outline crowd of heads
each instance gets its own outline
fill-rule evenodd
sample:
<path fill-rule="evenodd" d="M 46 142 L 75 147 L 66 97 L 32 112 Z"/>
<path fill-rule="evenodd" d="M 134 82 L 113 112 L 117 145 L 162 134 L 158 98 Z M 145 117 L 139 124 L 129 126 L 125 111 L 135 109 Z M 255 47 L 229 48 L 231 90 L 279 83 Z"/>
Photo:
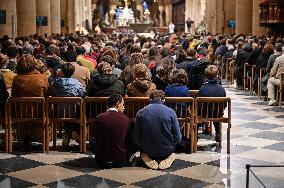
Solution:
<path fill-rule="evenodd" d="M 170 84 L 182 84 L 194 89 L 199 89 L 191 84 L 194 74 L 199 75 L 202 80 L 218 78 L 221 74 L 223 67 L 222 61 L 227 58 L 232 57 L 236 58 L 237 51 L 246 51 L 250 53 L 256 49 L 261 49 L 261 53 L 267 53 L 282 52 L 283 44 L 283 38 L 278 37 L 234 35 L 196 35 L 183 33 L 177 34 L 160 34 L 153 37 L 148 37 L 136 35 L 118 34 L 106 34 L 102 33 L 82 36 L 75 34 L 62 35 L 40 36 L 36 34 L 23 37 L 19 37 L 14 41 L 5 35 L 0 41 L 0 63 L 1 69 L 7 68 L 19 75 L 28 73 L 36 70 L 50 77 L 55 77 L 62 76 L 71 78 L 76 68 L 70 63 L 76 62 L 81 66 L 85 66 L 78 62 L 78 56 L 84 56 L 97 62 L 94 68 L 94 72 L 91 71 L 91 81 L 93 74 L 112 74 L 114 69 L 118 69 L 123 72 L 118 76 L 126 88 L 129 83 L 136 79 L 151 79 L 155 76 Z M 201 70 L 195 69 L 201 72 L 199 73 L 194 73 L 194 68 L 181 65 L 186 62 L 195 62 L 205 65 Z"/>

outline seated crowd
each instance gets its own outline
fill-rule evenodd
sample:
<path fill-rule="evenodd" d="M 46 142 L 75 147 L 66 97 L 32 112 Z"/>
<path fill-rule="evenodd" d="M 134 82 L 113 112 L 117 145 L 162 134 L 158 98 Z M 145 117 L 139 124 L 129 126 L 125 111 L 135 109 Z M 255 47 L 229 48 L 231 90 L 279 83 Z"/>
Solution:
<path fill-rule="evenodd" d="M 242 85 L 243 67 L 247 62 L 251 65 L 255 65 L 259 68 L 265 67 L 268 75 L 271 69 L 272 78 L 264 77 L 262 84 L 267 83 L 267 87 L 262 87 L 264 93 L 268 90 L 268 96 L 271 100 L 269 105 L 275 105 L 274 85 L 280 85 L 279 76 L 284 70 L 284 62 L 282 53 L 283 39 L 236 35 L 226 36 L 222 35 L 212 36 L 186 35 L 188 34 L 157 36 L 150 38 L 143 36 L 112 35 L 98 34 L 84 36 L 72 35 L 53 35 L 49 37 L 35 35 L 17 38 L 15 42 L 6 36 L 1 39 L 0 54 L 0 100 L 4 101 L 9 97 L 45 97 L 50 96 L 83 97 L 87 96 L 96 97 L 108 97 L 109 109 L 97 117 L 94 128 L 96 143 L 95 151 L 97 163 L 103 166 L 120 166 L 126 164 L 133 153 L 139 150 L 142 158 L 146 165 L 153 169 L 165 169 L 170 167 L 175 158 L 175 145 L 181 141 L 181 134 L 175 112 L 163 104 L 165 97 L 189 97 L 189 90 L 199 90 L 198 96 L 209 97 L 225 97 L 226 93 L 221 84 L 221 72 L 223 72 L 225 59 L 232 57 L 235 58 L 237 87 Z M 122 113 L 124 109 L 123 96 L 136 97 L 150 97 L 150 104 L 138 112 L 134 125 L 130 124 L 129 119 Z M 79 130 L 70 126 L 66 126 L 63 138 L 63 145 L 68 147 L 70 139 L 78 135 Z M 216 140 L 219 141 L 218 124 L 214 124 L 216 132 Z M 204 133 L 209 133 L 209 126 L 205 126 Z"/>

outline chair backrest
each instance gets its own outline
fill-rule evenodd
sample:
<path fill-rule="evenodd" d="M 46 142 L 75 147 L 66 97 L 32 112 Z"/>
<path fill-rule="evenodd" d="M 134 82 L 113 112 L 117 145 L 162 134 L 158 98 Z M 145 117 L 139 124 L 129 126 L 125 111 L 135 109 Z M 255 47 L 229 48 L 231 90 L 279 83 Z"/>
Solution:
<path fill-rule="evenodd" d="M 131 122 L 135 122 L 136 115 L 139 110 L 142 109 L 149 104 L 149 98 L 147 97 L 126 97 L 124 98 L 125 108 L 125 113 L 128 117 L 130 121 Z"/>
<path fill-rule="evenodd" d="M 199 90 L 190 90 L 189 92 L 189 96 L 193 98 L 196 98 L 198 94 Z"/>
<path fill-rule="evenodd" d="M 3 124 L 7 124 L 7 101 L 0 101 L 0 124 L 5 123 Z"/>
<path fill-rule="evenodd" d="M 45 99 L 42 97 L 12 97 L 8 99 L 8 103 L 7 110 L 8 120 L 12 122 L 10 123 L 23 122 L 35 122 L 44 123 L 45 121 Z"/>
<path fill-rule="evenodd" d="M 46 119 L 47 117 L 49 123 L 66 122 L 70 122 L 81 123 L 83 119 L 83 107 L 82 102 L 83 104 L 83 99 L 80 97 L 49 97 L 47 98 L 46 99 L 46 106 L 45 104 L 46 110 Z"/>
<path fill-rule="evenodd" d="M 83 114 L 85 123 L 92 123 L 98 115 L 104 112 L 108 109 L 108 97 L 85 97 L 83 101 Z"/>
<path fill-rule="evenodd" d="M 231 99 L 228 97 L 197 97 L 195 101 L 195 123 L 210 122 L 208 121 L 214 122 L 218 122 L 231 123 Z M 223 114 L 225 113 L 225 108 L 227 108 L 227 114 Z"/>
<path fill-rule="evenodd" d="M 104 112 L 108 109 L 108 97 L 88 97 L 84 98 L 83 112 L 86 123 L 90 123 L 93 122 L 97 115 Z M 189 114 L 193 114 L 194 99 L 191 97 L 166 97 L 166 105 L 174 109 L 177 113 L 177 115 L 180 120 L 184 119 L 185 122 L 186 117 L 193 117 Z M 138 111 L 143 108 L 149 104 L 149 98 L 147 97 L 124 97 L 125 111 L 126 117 L 127 115 L 130 121 L 130 122 L 134 122 Z"/>
<path fill-rule="evenodd" d="M 190 132 L 194 131 L 193 130 L 194 120 L 194 98 L 190 97 L 166 97 L 165 104 L 167 106 L 171 108 L 176 112 L 180 127 L 181 128 L 185 127 L 184 128 L 184 135 L 188 138 L 190 138 Z"/>
<path fill-rule="evenodd" d="M 280 75 L 280 79 L 279 94 L 279 101 L 278 101 L 280 108 L 282 104 L 283 91 L 284 79 L 284 73 L 281 73 Z"/>

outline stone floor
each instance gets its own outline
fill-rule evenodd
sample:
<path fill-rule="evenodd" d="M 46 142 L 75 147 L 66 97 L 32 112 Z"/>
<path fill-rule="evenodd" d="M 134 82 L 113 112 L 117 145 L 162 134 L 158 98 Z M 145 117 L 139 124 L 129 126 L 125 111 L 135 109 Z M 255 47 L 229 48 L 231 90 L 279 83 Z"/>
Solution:
<path fill-rule="evenodd" d="M 242 91 L 237 91 L 230 85 L 225 85 L 228 94 L 232 99 L 231 155 L 226 155 L 226 140 L 225 135 L 227 126 L 223 125 L 223 132 L 224 140 L 222 149 L 217 148 L 212 145 L 194 154 L 177 154 L 177 159 L 169 170 L 150 170 L 139 164 L 131 167 L 104 170 L 98 169 L 94 161 L 94 157 L 91 153 L 87 154 L 82 154 L 70 152 L 51 152 L 48 154 L 37 153 L 29 154 L 16 154 L 11 155 L 2 153 L 0 155 L 0 188 L 20 187 L 23 188 L 28 187 L 75 188 L 95 187 L 100 188 L 119 187 L 124 188 L 153 187 L 170 188 L 175 187 L 180 188 L 184 187 L 199 188 L 222 188 L 226 187 L 237 188 L 241 188 L 245 187 L 246 181 L 246 164 L 257 165 L 284 165 L 284 110 L 277 107 L 268 107 L 267 103 Z M 258 167 L 256 168 L 251 168 L 253 172 L 263 183 L 267 187 L 284 187 L 284 167 Z M 254 188 L 263 187 L 250 172 L 250 187 Z M 211 141 L 200 139 L 199 144 L 210 144 Z"/>

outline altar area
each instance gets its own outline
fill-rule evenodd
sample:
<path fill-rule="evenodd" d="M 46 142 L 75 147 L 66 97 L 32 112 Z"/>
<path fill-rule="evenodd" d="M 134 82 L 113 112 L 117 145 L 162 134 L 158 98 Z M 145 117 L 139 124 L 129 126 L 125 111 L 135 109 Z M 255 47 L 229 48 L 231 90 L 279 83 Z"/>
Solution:
<path fill-rule="evenodd" d="M 110 21 L 109 22 L 110 27 L 114 28 L 114 27 L 122 31 L 129 33 L 130 31 L 138 33 L 141 33 L 145 31 L 150 27 L 153 27 L 153 23 L 151 19 L 150 18 L 150 11 L 149 11 L 147 3 L 143 3 L 143 8 L 139 10 L 135 13 L 131 8 L 129 0 L 124 0 L 125 4 L 124 8 L 121 6 L 114 9 L 114 8 L 110 10 L 108 14 L 106 19 Z M 139 17 L 137 14 L 138 11 Z"/>

